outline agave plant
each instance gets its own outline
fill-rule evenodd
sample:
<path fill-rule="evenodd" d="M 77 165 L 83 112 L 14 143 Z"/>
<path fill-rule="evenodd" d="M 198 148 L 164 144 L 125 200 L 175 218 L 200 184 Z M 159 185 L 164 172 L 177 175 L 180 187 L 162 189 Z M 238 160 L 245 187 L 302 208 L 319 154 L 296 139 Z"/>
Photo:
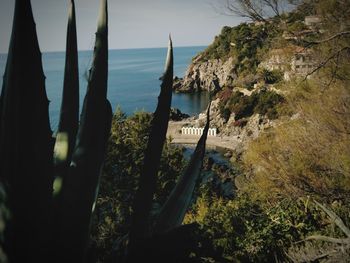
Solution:
<path fill-rule="evenodd" d="M 57 136 L 53 138 L 49 122 L 48 108 L 49 104 L 45 89 L 45 77 L 43 71 L 41 57 L 30 0 L 16 0 L 13 28 L 0 101 L 0 178 L 6 189 L 11 217 L 6 227 L 4 248 L 11 262 L 86 262 L 90 225 L 98 188 L 100 172 L 102 167 L 111 124 L 112 110 L 107 98 L 108 58 L 108 27 L 107 0 L 101 0 L 93 62 L 88 81 L 88 85 L 79 121 L 79 100 L 78 57 L 74 0 L 70 1 L 69 17 L 67 31 L 66 58 L 63 93 Z M 209 107 L 206 127 L 189 165 L 154 222 L 150 217 L 161 154 L 166 137 L 171 102 L 173 78 L 173 52 L 172 43 L 170 39 L 164 76 L 160 94 L 145 155 L 144 164 L 134 205 L 134 210 L 126 261 L 133 262 L 140 259 L 164 259 L 174 252 L 173 245 L 186 235 L 188 226 L 180 227 L 189 204 L 201 169 L 209 124 Z M 165 248 L 161 256 L 155 257 L 153 252 L 160 247 Z"/>
<path fill-rule="evenodd" d="M 141 260 L 166 260 L 181 250 L 186 249 L 186 247 L 179 246 L 178 241 L 188 236 L 188 227 L 180 227 L 190 203 L 202 166 L 205 150 L 206 141 L 209 128 L 209 119 L 210 105 L 208 105 L 206 126 L 188 165 L 180 179 L 157 216 L 152 221 L 151 216 L 152 203 L 156 188 L 157 176 L 162 150 L 164 145 L 169 118 L 173 83 L 173 51 L 171 37 L 169 43 L 165 69 L 162 79 L 161 91 L 158 100 L 158 104 L 154 114 L 148 143 L 146 148 L 143 168 L 141 172 L 138 190 L 135 197 L 134 207 L 131 226 L 129 236 L 129 245 L 125 261 L 128 262 L 137 262 Z"/>
<path fill-rule="evenodd" d="M 55 198 L 53 198 L 54 165 L 53 156 L 53 148 L 54 142 L 49 122 L 48 107 L 49 103 L 45 89 L 45 77 L 43 71 L 41 57 L 30 0 L 16 0 L 13 27 L 0 102 L 0 132 L 1 180 L 6 186 L 9 208 L 12 214 L 5 233 L 5 250 L 11 262 L 52 262 L 52 254 L 56 261 L 79 262 L 83 260 L 86 251 L 92 207 L 96 196 L 99 176 L 102 165 L 111 122 L 111 106 L 106 98 L 107 86 L 108 57 L 107 30 L 107 0 L 102 0 L 94 53 L 94 58 L 80 120 L 78 125 L 78 108 L 77 51 L 74 1 L 72 0 L 68 25 L 66 66 L 63 97 L 58 135 L 57 135 L 55 163 L 64 162 L 64 169 L 58 169 Z"/>

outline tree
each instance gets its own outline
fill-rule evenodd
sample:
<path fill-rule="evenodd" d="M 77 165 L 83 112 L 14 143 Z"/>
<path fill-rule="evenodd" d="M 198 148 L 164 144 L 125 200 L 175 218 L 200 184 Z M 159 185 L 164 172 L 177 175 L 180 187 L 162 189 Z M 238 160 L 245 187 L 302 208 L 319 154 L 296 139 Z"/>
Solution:
<path fill-rule="evenodd" d="M 314 37 L 309 37 L 301 40 L 299 43 L 307 48 L 312 48 L 317 55 L 316 66 L 308 75 L 311 75 L 320 70 L 320 69 L 328 71 L 328 75 L 331 77 L 330 81 L 337 79 L 343 80 L 348 79 L 350 51 L 350 2 L 346 0 L 331 1 L 321 0 L 316 2 L 312 2 L 309 4 L 313 10 L 313 14 L 317 15 L 321 20 L 319 34 Z"/>
<path fill-rule="evenodd" d="M 296 0 L 221 0 L 221 8 L 228 11 L 228 14 L 236 15 L 254 21 L 265 21 L 270 17 L 276 16 L 279 17 L 285 10 L 289 8 L 293 5 L 299 4 L 302 1 Z"/>

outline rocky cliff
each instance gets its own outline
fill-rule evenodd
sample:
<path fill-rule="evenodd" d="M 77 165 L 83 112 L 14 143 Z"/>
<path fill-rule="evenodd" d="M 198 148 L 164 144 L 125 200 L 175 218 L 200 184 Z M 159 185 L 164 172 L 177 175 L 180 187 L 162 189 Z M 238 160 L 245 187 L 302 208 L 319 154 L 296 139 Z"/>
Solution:
<path fill-rule="evenodd" d="M 183 92 L 210 91 L 216 91 L 220 90 L 222 86 L 232 82 L 236 77 L 234 70 L 234 58 L 231 57 L 225 61 L 218 59 L 213 59 L 205 61 L 201 61 L 201 55 L 198 55 L 193 61 L 188 68 L 185 74 L 184 78 L 175 78 L 174 85 L 174 90 L 178 92 Z"/>
<path fill-rule="evenodd" d="M 212 101 L 210 111 L 210 126 L 217 129 L 217 137 L 209 136 L 207 140 L 207 145 L 223 148 L 227 149 L 230 153 L 230 156 L 235 160 L 246 150 L 250 142 L 258 137 L 262 132 L 271 127 L 278 124 L 278 120 L 269 120 L 266 116 L 259 114 L 254 114 L 248 118 L 246 118 L 235 120 L 235 113 L 232 113 L 227 121 L 221 116 L 219 102 L 220 104 L 220 99 L 218 98 Z M 172 138 L 173 143 L 186 144 L 196 143 L 199 137 L 194 135 L 182 135 L 181 132 L 182 127 L 203 127 L 206 122 L 206 110 L 204 112 L 196 116 L 183 119 L 180 121 L 170 121 L 167 136 Z"/>
<path fill-rule="evenodd" d="M 275 125 L 278 121 L 269 119 L 265 116 L 259 114 L 255 114 L 248 118 L 241 119 L 237 120 L 235 118 L 235 113 L 232 113 L 227 122 L 222 117 L 220 113 L 219 106 L 220 99 L 218 98 L 211 102 L 210 114 L 211 118 L 211 126 L 217 128 L 219 137 L 229 139 L 235 147 L 229 147 L 234 148 L 236 153 L 239 154 L 244 151 L 250 141 L 258 137 L 260 133 L 269 128 Z M 203 127 L 206 121 L 206 116 L 205 112 L 204 112 L 195 117 L 195 125 L 193 126 Z"/>

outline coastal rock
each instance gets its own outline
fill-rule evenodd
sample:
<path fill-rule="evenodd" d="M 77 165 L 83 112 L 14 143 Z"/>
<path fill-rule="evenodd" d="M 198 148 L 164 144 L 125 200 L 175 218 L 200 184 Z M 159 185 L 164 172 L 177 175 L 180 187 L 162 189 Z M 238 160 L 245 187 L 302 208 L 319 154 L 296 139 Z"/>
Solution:
<path fill-rule="evenodd" d="M 175 76 L 173 80 L 173 90 L 177 91 L 177 90 L 181 89 L 181 87 L 183 83 L 183 78 L 178 78 L 180 77 Z"/>
<path fill-rule="evenodd" d="M 201 61 L 199 55 L 188 68 L 183 79 L 178 79 L 178 81 L 174 81 L 174 90 L 178 92 L 187 92 L 208 91 L 215 92 L 221 89 L 222 86 L 227 85 L 233 81 L 236 77 L 234 70 L 234 58 L 230 57 L 228 60 L 224 61 L 220 59 L 214 59 L 206 61 Z"/>
<path fill-rule="evenodd" d="M 218 131 L 218 137 L 224 140 L 226 139 L 231 142 L 234 146 L 234 150 L 231 155 L 240 154 L 248 147 L 249 142 L 259 136 L 261 132 L 276 124 L 276 121 L 269 120 L 267 117 L 259 114 L 255 114 L 250 117 L 244 118 L 237 120 L 234 112 L 233 114 L 232 112 L 227 122 L 221 115 L 219 107 L 220 99 L 218 98 L 212 101 L 210 112 L 210 126 L 215 127 Z M 192 126 L 203 127 L 206 122 L 206 110 L 205 112 L 200 113 L 196 119 L 191 122 L 196 124 Z"/>
<path fill-rule="evenodd" d="M 171 108 L 170 111 L 170 120 L 175 121 L 179 121 L 189 117 L 189 115 L 181 112 L 178 108 Z"/>

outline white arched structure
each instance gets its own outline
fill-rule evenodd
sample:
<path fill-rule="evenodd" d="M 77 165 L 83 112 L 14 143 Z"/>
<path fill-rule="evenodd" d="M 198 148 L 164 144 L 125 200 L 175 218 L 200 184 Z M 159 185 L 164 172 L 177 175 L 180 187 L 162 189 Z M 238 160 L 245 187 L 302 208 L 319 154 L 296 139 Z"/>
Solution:
<path fill-rule="evenodd" d="M 182 127 L 181 132 L 182 135 L 196 135 L 201 136 L 203 134 L 204 128 L 188 127 Z M 216 132 L 217 132 L 216 128 L 209 128 L 208 132 L 208 136 L 211 136 L 216 137 Z"/>

